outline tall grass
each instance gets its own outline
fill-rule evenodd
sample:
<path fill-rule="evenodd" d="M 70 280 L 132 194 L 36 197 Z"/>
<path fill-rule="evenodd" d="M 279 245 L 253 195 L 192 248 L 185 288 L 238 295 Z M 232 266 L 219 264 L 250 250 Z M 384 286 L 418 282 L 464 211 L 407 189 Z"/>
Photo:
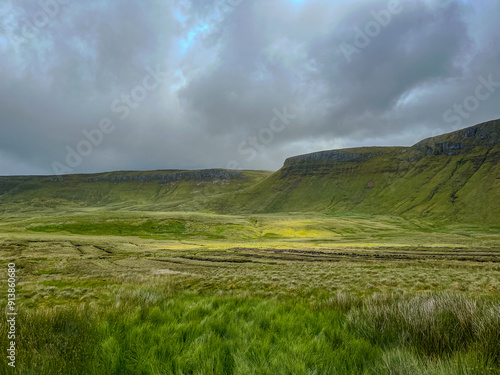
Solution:
<path fill-rule="evenodd" d="M 202 295 L 191 292 L 172 292 L 150 289 L 129 290 L 123 287 L 106 305 L 87 304 L 79 308 L 69 306 L 19 311 L 17 366 L 15 372 L 9 372 L 4 356 L 0 357 L 0 373 L 37 374 L 249 374 L 469 374 L 495 373 L 499 371 L 500 336 L 500 313 L 498 303 L 472 300 L 463 295 L 449 293 L 409 296 L 373 295 L 362 299 L 342 292 L 312 308 L 310 304 L 252 298 Z M 1 325 L 0 335 L 5 338 L 6 326 Z"/>
<path fill-rule="evenodd" d="M 321 374 L 344 373 L 361 374 L 374 365 L 381 352 L 380 348 L 344 330 L 344 317 L 336 311 L 314 311 L 303 305 L 280 303 L 269 300 L 215 296 L 201 296 L 191 293 L 184 293 L 171 297 L 144 290 L 133 292 L 124 291 L 108 307 L 89 307 L 85 310 L 66 307 L 62 309 L 42 309 L 30 312 L 19 312 L 18 364 L 15 373 L 22 374 L 283 374 Z M 6 327 L 2 327 L 0 334 L 4 335 Z M 5 370 L 7 365 L 3 362 L 0 367 Z"/>
<path fill-rule="evenodd" d="M 347 317 L 347 324 L 350 329 L 371 342 L 386 348 L 400 347 L 409 348 L 421 355 L 440 358 L 467 351 L 474 350 L 481 354 L 485 362 L 496 365 L 500 364 L 500 303 L 480 302 L 471 299 L 461 294 L 445 292 L 425 295 L 390 297 L 376 294 L 365 300 L 362 308 L 351 310 Z"/>

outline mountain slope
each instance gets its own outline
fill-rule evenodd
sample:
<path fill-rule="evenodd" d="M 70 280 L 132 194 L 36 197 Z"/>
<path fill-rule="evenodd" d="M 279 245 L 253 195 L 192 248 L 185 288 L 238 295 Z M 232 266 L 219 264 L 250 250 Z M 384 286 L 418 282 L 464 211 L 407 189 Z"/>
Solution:
<path fill-rule="evenodd" d="M 66 175 L 62 177 L 50 176 L 22 176 L 0 177 L 0 213 L 26 212 L 46 210 L 72 210 L 84 208 L 100 208 L 110 210 L 118 209 L 175 210 L 178 205 L 189 203 L 197 207 L 202 206 L 205 201 L 214 195 L 232 192 L 250 186 L 268 176 L 271 172 L 261 171 L 231 171 L 220 169 L 194 171 L 171 170 L 149 171 L 126 171 L 84 175 Z"/>
<path fill-rule="evenodd" d="M 368 147 L 318 152 L 289 158 L 280 170 L 258 184 L 221 199 L 213 199 L 211 209 L 228 212 L 292 212 L 296 211 L 351 212 L 394 214 L 409 217 L 427 217 L 440 221 L 460 220 L 499 226 L 500 220 L 500 119 L 451 133 L 423 140 L 411 147 Z"/>
<path fill-rule="evenodd" d="M 433 221 L 458 221 L 499 226 L 500 220 L 500 120 L 495 120 L 458 131 L 423 140 L 410 147 L 367 147 L 317 152 L 288 158 L 281 169 L 274 173 L 262 171 L 232 171 L 217 169 L 194 171 L 169 170 L 142 172 L 114 172 L 89 175 L 69 175 L 60 179 L 53 176 L 0 177 L 0 214 L 40 211 L 47 210 L 53 212 L 85 209 L 183 211 L 213 211 L 223 213 L 310 212 L 357 212 L 367 214 L 388 214 L 409 217 L 428 218 Z"/>

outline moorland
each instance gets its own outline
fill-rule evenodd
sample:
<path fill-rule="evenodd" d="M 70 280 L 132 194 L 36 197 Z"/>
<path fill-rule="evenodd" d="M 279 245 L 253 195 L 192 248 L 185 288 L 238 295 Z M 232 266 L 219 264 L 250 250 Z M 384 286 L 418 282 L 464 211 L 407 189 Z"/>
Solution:
<path fill-rule="evenodd" d="M 10 368 L 5 354 L 1 357 L 0 374 L 466 374 L 500 374 L 500 120 L 421 141 L 412 147 L 374 147 L 326 151 L 289 158 L 278 172 L 215 169 L 199 171 L 122 171 L 89 175 L 0 177 L 0 277 L 7 281 L 7 264 L 15 263 L 17 277 L 16 294 L 16 368 Z M 5 348 L 8 327 L 2 320 L 0 335 Z M 8 302 L 2 298 L 1 306 L 4 311 Z"/>

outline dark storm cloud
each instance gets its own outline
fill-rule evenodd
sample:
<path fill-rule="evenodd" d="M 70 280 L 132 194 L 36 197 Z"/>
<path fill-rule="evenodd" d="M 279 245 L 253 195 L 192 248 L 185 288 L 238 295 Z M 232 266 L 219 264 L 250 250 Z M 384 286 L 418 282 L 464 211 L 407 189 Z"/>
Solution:
<path fill-rule="evenodd" d="M 357 54 L 353 54 L 349 63 L 342 52 L 326 48 L 327 45 L 338 45 L 346 40 L 355 48 L 353 32 L 345 32 L 340 37 L 334 34 L 331 40 L 315 45 L 310 54 L 316 54 L 323 67 L 336 67 L 322 78 L 328 82 L 329 89 L 327 95 L 332 98 L 338 98 L 339 102 L 329 114 L 323 126 L 324 130 L 332 135 L 342 136 L 352 134 L 354 129 L 359 129 L 363 134 L 380 132 L 379 128 L 372 123 L 380 121 L 383 116 L 397 111 L 398 101 L 406 94 L 428 83 L 437 83 L 447 79 L 460 76 L 463 72 L 461 64 L 470 44 L 466 26 L 461 18 L 461 9 L 457 3 L 450 3 L 443 8 L 431 10 L 418 2 L 401 3 L 401 11 L 392 17 L 390 23 Z M 370 20 L 361 18 L 357 23 L 362 31 Z M 396 126 L 400 129 L 412 124 L 404 121 Z M 364 14 L 370 14 L 371 7 L 367 7 Z M 438 115 L 433 122 L 441 120 Z M 370 116 L 363 120 L 365 114 Z"/>
<path fill-rule="evenodd" d="M 142 2 L 137 0 L 115 2 L 94 0 L 85 2 L 46 0 L 39 3 L 25 0 L 6 2 L 0 8 L 0 109 L 2 132 L 0 139 L 0 174 L 53 173 L 54 161 L 74 172 L 86 172 L 123 169 L 238 167 L 269 169 L 278 168 L 287 156 L 330 148 L 378 144 L 409 145 L 421 138 L 498 117 L 498 89 L 494 82 L 487 99 L 474 99 L 477 86 L 486 80 L 500 83 L 500 31 L 496 23 L 500 4 L 487 1 L 404 1 L 392 4 L 388 1 L 273 0 L 163 1 Z M 67 164 L 68 148 L 76 152 L 83 142 L 91 142 L 84 134 L 93 134 L 99 142 L 73 166 Z M 358 30 L 369 31 L 377 31 L 361 49 L 356 43 Z M 102 120 L 111 122 L 112 131 L 98 136 Z M 379 14 L 382 23 L 374 30 L 374 14 Z M 357 50 L 346 56 L 345 45 L 351 46 Z M 459 114 L 456 105 L 463 107 Z"/>

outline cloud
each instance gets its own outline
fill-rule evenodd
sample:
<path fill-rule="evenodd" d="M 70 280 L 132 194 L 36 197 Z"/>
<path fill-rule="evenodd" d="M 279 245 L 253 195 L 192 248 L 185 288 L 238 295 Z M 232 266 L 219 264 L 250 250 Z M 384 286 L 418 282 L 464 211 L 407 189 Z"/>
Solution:
<path fill-rule="evenodd" d="M 74 173 L 132 169 L 234 167 L 277 170 L 287 156 L 329 148 L 378 144 L 391 145 L 409 145 L 437 131 L 449 131 L 498 117 L 497 91 L 459 122 L 447 122 L 443 117 L 445 112 L 474 93 L 479 77 L 491 75 L 500 82 L 497 15 L 500 4 L 483 0 L 472 2 L 416 0 L 401 2 L 401 11 L 393 14 L 364 47 L 347 59 L 341 47 L 344 42 L 355 46 L 356 32 L 373 26 L 374 14 L 387 14 L 389 1 L 369 1 L 279 0 L 275 1 L 219 0 L 212 3 L 196 0 L 142 2 L 135 0 L 116 2 L 92 0 L 84 2 L 47 0 L 38 3 L 25 0 L 7 2 L 0 7 L 0 122 L 3 130 L 0 139 L 0 174 L 53 173 L 53 162 L 66 163 L 67 147 L 74 149 L 86 139 L 83 131 L 97 130 L 102 119 L 110 119 L 115 127 L 77 166 L 69 167 Z M 283 129 L 269 136 L 270 125 L 279 110 L 295 115 Z M 162 71 L 162 84 L 151 90 L 141 89 L 150 70 Z M 116 104 L 128 106 L 128 116 L 120 116 Z M 250 158 L 249 148 L 257 152 Z"/>

